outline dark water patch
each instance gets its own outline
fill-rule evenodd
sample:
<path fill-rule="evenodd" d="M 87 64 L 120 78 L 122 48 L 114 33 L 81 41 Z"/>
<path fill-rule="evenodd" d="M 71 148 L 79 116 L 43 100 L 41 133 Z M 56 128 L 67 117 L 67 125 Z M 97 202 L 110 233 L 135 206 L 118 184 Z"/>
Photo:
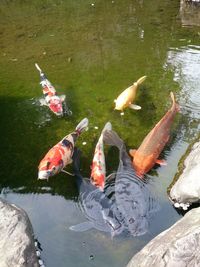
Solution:
<path fill-rule="evenodd" d="M 35 106 L 30 104 L 30 102 L 23 98 L 18 98 L 0 97 L 0 112 L 4 115 L 0 117 L 1 137 L 1 142 L 0 149 L 5 152 L 1 154 L 0 186 L 1 188 L 8 187 L 11 189 L 20 189 L 17 191 L 26 193 L 29 192 L 40 192 L 41 184 L 50 186 L 52 189 L 52 194 L 60 194 L 66 196 L 66 198 L 74 198 L 77 194 L 75 184 L 71 183 L 70 178 L 66 175 L 60 175 L 60 179 L 54 181 L 53 179 L 47 183 L 42 183 L 41 181 L 37 181 L 37 167 L 40 159 L 46 150 L 51 147 L 49 144 L 51 141 L 53 146 L 54 139 L 49 130 L 48 124 L 45 128 L 39 128 L 36 122 L 41 116 L 39 111 L 35 109 Z M 67 186 L 60 186 L 63 182 Z M 19 188 L 25 187 L 22 189 Z"/>

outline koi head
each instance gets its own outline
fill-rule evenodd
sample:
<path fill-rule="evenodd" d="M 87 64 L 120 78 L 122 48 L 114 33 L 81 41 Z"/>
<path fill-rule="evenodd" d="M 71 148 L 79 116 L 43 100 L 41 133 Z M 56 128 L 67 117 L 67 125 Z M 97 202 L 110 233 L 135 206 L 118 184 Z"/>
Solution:
<path fill-rule="evenodd" d="M 59 116 L 63 116 L 63 111 L 62 100 L 57 96 L 53 96 L 52 98 L 51 96 L 49 103 L 49 107 L 53 113 L 54 113 Z"/>
<path fill-rule="evenodd" d="M 63 160 L 61 159 L 43 159 L 40 163 L 38 169 L 39 169 L 38 174 L 38 179 L 42 179 L 43 180 L 47 179 L 47 181 L 49 177 L 53 176 L 58 173 L 60 172 L 63 167 Z"/>
<path fill-rule="evenodd" d="M 122 102 L 121 99 L 116 99 L 115 101 L 114 99 L 115 105 L 114 111 L 115 110 L 123 111 L 125 105 L 123 100 Z"/>
<path fill-rule="evenodd" d="M 113 212 L 111 210 L 108 214 L 104 209 L 102 212 L 103 218 L 106 223 L 110 229 L 111 233 L 111 237 L 117 236 L 118 235 L 122 233 L 123 229 L 122 225 L 119 221 L 115 215 L 115 214 L 111 213 Z"/>

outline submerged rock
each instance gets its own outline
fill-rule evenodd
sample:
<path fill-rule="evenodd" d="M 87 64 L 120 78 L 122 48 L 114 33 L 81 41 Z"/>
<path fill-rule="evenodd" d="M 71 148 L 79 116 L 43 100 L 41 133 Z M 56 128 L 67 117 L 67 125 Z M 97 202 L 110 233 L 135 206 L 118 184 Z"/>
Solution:
<path fill-rule="evenodd" d="M 181 0 L 180 3 L 180 14 L 181 22 L 183 26 L 200 26 L 200 0 Z"/>
<path fill-rule="evenodd" d="M 170 190 L 170 197 L 174 204 L 175 208 L 180 208 L 187 209 L 192 203 L 199 202 L 200 198 L 200 178 L 199 180 L 200 174 L 200 141 L 198 142 L 197 142 L 187 151 L 186 156 L 181 174 L 176 175 L 177 180 Z"/>
<path fill-rule="evenodd" d="M 151 241 L 138 253 L 134 256 L 128 264 L 127 267 L 187 267 L 200 266 L 200 208 L 197 208 L 190 211 L 181 219 L 170 228 L 160 234 Z"/>
<path fill-rule="evenodd" d="M 30 221 L 25 211 L 19 208 L 12 204 L 10 204 L 6 201 L 0 198 L 0 267 L 39 267 L 38 261 L 34 244 L 33 231 Z"/>

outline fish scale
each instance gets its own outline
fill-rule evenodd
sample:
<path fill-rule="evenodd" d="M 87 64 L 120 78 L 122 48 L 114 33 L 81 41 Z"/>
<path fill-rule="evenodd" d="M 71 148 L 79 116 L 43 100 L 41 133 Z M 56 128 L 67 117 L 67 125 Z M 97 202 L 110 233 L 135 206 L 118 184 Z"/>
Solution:
<path fill-rule="evenodd" d="M 124 220 L 124 227 L 128 230 L 131 235 L 136 236 L 142 235 L 148 231 L 150 215 L 157 211 L 159 207 L 157 200 L 150 190 L 150 185 L 146 183 L 142 180 L 137 177 L 131 163 L 131 160 L 126 151 L 126 148 L 124 143 L 114 131 L 105 131 L 104 136 L 104 141 L 106 144 L 118 147 L 119 151 L 119 164 L 118 169 L 116 174 L 115 185 L 115 201 L 119 211 L 123 214 Z"/>
<path fill-rule="evenodd" d="M 104 192 L 91 183 L 90 179 L 83 178 L 80 172 L 79 164 L 79 154 L 75 148 L 73 160 L 73 165 L 76 176 L 76 180 L 79 190 L 79 205 L 81 209 L 88 221 L 70 227 L 71 230 L 78 231 L 84 231 L 93 228 L 106 232 L 110 232 L 112 236 L 120 234 L 123 230 L 123 225 L 120 220 L 117 216 L 115 205 L 107 196 Z"/>
<path fill-rule="evenodd" d="M 140 178 L 143 178 L 144 174 L 151 170 L 151 169 L 156 163 L 161 164 L 165 164 L 165 162 L 161 160 L 157 160 L 161 152 L 168 141 L 170 137 L 170 129 L 174 118 L 176 114 L 179 110 L 179 105 L 175 102 L 175 98 L 173 93 L 171 91 L 170 95 L 172 100 L 172 105 L 171 107 L 144 139 L 142 143 L 138 149 L 136 150 L 131 149 L 129 152 L 130 154 L 133 158 L 133 166 L 137 174 Z"/>

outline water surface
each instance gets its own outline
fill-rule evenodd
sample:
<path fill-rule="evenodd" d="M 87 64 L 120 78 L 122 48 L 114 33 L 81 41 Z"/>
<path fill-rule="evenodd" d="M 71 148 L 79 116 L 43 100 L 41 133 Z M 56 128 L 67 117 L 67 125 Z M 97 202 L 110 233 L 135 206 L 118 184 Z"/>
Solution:
<path fill-rule="evenodd" d="M 120 267 L 126 265 L 130 258 L 155 236 L 170 226 L 181 217 L 173 208 L 169 202 L 166 191 L 176 172 L 179 159 L 184 153 L 188 145 L 198 135 L 200 94 L 199 67 L 200 58 L 199 31 L 198 26 L 183 27 L 179 1 L 130 1 L 91 1 L 55 0 L 31 1 L 21 0 L 9 1 L 3 0 L 0 4 L 0 93 L 1 159 L 0 180 L 1 196 L 25 209 L 31 219 L 36 236 L 42 244 L 42 257 L 47 267 L 110 266 Z M 86 220 L 79 209 L 77 188 L 73 177 L 61 173 L 47 182 L 37 180 L 37 165 L 47 151 L 51 147 L 67 134 L 73 130 L 82 118 L 88 117 L 90 124 L 89 130 L 82 135 L 76 144 L 82 151 L 82 171 L 84 176 L 88 177 L 95 144 L 106 121 L 110 121 L 114 129 L 125 142 L 128 148 L 137 148 L 145 136 L 165 113 L 171 104 L 169 94 L 172 89 L 181 107 L 181 113 L 177 115 L 172 130 L 172 136 L 161 156 L 168 162 L 167 166 L 154 168 L 148 175 L 160 202 L 160 211 L 151 220 L 149 233 L 141 237 L 119 237 L 112 240 L 108 234 L 95 230 L 79 233 L 70 231 L 68 227 Z M 35 61 L 39 64 L 59 93 L 67 95 L 67 102 L 74 115 L 58 119 L 45 107 L 40 107 L 39 102 L 42 92 L 39 83 L 39 75 L 34 65 Z M 138 91 L 136 104 L 143 106 L 141 111 L 126 110 L 122 118 L 118 112 L 113 110 L 114 105 L 113 101 L 119 93 L 143 75 L 147 75 L 147 79 Z M 106 156 L 108 173 L 117 169 L 118 154 L 106 148 Z M 83 141 L 88 142 L 84 147 Z M 70 165 L 67 170 L 72 171 Z"/>

